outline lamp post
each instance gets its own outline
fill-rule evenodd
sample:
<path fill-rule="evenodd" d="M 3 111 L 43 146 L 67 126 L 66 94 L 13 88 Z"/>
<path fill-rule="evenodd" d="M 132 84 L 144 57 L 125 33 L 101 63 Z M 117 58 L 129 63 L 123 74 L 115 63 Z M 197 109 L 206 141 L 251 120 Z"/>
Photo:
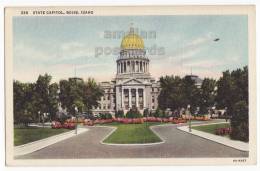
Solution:
<path fill-rule="evenodd" d="M 191 118 L 190 105 L 188 105 L 187 108 L 189 116 L 189 132 L 191 132 Z"/>
<path fill-rule="evenodd" d="M 75 108 L 75 113 L 76 121 L 75 130 L 75 134 L 77 134 L 77 123 L 78 125 L 77 115 L 78 109 L 76 105 Z"/>
<path fill-rule="evenodd" d="M 40 111 L 38 111 L 38 122 L 39 126 L 41 122 L 40 114 Z"/>

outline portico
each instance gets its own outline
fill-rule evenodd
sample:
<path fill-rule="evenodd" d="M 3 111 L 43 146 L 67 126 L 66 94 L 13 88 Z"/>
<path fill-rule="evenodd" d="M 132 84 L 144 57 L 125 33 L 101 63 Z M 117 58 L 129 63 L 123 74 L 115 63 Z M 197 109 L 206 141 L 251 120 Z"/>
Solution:
<path fill-rule="evenodd" d="M 140 110 L 144 110 L 142 109 L 146 108 L 145 88 L 141 86 L 132 87 L 128 86 L 122 86 L 121 91 L 121 106 L 122 110 L 128 110 L 135 107 L 139 109 Z"/>

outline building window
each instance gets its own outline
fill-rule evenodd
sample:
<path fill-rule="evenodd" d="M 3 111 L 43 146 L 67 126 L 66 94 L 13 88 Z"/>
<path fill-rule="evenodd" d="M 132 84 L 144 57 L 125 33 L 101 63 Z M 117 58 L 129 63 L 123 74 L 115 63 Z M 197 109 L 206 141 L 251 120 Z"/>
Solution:
<path fill-rule="evenodd" d="M 110 100 L 110 96 L 108 94 L 107 100 Z"/>
<path fill-rule="evenodd" d="M 154 92 L 154 88 L 152 88 L 152 92 Z"/>
<path fill-rule="evenodd" d="M 110 109 L 110 104 L 108 104 L 108 109 Z"/>

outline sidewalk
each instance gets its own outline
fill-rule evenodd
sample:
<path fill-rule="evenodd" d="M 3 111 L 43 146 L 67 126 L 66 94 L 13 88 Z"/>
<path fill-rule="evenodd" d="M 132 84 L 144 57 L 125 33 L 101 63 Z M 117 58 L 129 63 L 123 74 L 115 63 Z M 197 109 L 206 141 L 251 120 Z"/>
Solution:
<path fill-rule="evenodd" d="M 14 156 L 16 156 L 28 154 L 46 147 L 50 145 L 54 144 L 63 140 L 70 138 L 74 136 L 76 136 L 75 131 L 76 130 L 72 130 L 72 131 L 67 132 L 53 136 L 43 139 L 29 143 L 23 145 L 17 146 L 14 147 Z M 77 135 L 85 132 L 89 130 L 86 128 L 78 128 L 78 130 Z"/>
<path fill-rule="evenodd" d="M 227 146 L 243 151 L 249 151 L 249 144 L 241 141 L 232 140 L 226 137 L 224 137 L 208 133 L 205 132 L 192 129 L 192 130 L 190 133 L 188 126 L 182 126 L 177 128 L 178 129 L 197 136 L 213 141 L 224 145 Z M 195 126 L 206 125 L 211 125 L 209 124 L 200 124 Z M 214 124 L 220 124 L 218 123 L 211 123 Z"/>

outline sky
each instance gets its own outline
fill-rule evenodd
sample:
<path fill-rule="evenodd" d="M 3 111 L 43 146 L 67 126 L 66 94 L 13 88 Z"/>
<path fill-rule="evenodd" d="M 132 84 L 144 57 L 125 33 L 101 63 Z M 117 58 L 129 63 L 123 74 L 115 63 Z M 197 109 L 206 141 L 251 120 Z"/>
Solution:
<path fill-rule="evenodd" d="M 234 16 L 195 15 L 178 15 L 176 16 L 68 16 L 20 17 L 13 17 L 13 73 L 14 79 L 24 82 L 32 82 L 36 81 L 39 74 L 47 73 L 53 76 L 53 81 L 57 81 L 75 76 L 85 79 L 89 77 L 95 78 L 98 81 L 109 81 L 116 76 L 116 63 L 122 38 L 128 32 L 130 27 L 134 27 L 136 32 L 143 38 L 148 57 L 150 60 L 150 72 L 153 77 L 157 79 L 162 76 L 169 75 L 173 75 L 184 76 L 191 73 L 203 78 L 207 77 L 218 79 L 224 70 L 232 70 L 248 65 L 248 41 L 247 16 L 238 15 Z M 219 41 L 214 41 L 217 37 Z"/>

